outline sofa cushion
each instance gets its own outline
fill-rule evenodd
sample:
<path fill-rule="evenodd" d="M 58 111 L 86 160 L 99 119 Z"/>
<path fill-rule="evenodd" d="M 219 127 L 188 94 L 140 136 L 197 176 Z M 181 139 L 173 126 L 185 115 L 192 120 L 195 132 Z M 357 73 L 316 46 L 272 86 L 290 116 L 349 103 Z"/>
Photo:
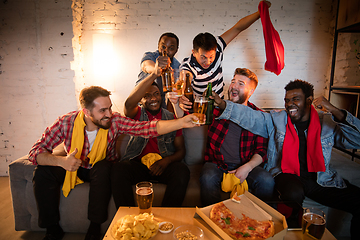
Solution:
<path fill-rule="evenodd" d="M 46 230 L 38 227 L 38 213 L 33 190 L 33 185 L 32 181 L 34 168 L 36 167 L 28 160 L 27 155 L 11 163 L 9 166 L 10 186 L 12 198 L 15 222 L 15 230 L 31 230 L 33 231 Z M 87 218 L 88 199 L 89 191 L 89 183 L 85 182 L 85 183 L 78 185 L 72 190 L 66 199 L 61 192 L 59 211 L 60 209 L 60 224 L 65 232 L 86 232 L 90 222 Z M 102 230 L 105 231 L 109 225 L 116 212 L 114 201 L 111 198 L 108 211 L 108 219 L 102 226 Z"/>
<path fill-rule="evenodd" d="M 204 154 L 206 146 L 207 134 L 208 126 L 206 125 L 201 125 L 203 126 L 193 128 L 183 129 L 183 133 L 185 141 L 186 154 L 184 159 L 186 164 L 188 165 L 201 164 L 204 162 Z"/>

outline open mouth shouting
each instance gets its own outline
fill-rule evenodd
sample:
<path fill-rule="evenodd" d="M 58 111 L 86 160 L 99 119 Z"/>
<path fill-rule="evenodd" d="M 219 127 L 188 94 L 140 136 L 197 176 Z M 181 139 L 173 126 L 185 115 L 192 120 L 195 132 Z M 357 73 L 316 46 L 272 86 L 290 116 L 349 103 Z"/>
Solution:
<path fill-rule="evenodd" d="M 235 89 L 231 89 L 230 92 L 230 96 L 231 100 L 235 100 L 239 98 L 239 91 Z"/>
<path fill-rule="evenodd" d="M 288 108 L 287 110 L 289 115 L 292 117 L 295 117 L 298 112 L 298 110 L 294 108 L 290 108 L 292 109 Z"/>
<path fill-rule="evenodd" d="M 286 110 L 290 117 L 292 122 L 294 123 L 300 121 L 301 121 L 302 115 L 303 117 L 302 111 L 300 111 L 300 109 L 293 106 L 292 107 L 288 107 Z"/>

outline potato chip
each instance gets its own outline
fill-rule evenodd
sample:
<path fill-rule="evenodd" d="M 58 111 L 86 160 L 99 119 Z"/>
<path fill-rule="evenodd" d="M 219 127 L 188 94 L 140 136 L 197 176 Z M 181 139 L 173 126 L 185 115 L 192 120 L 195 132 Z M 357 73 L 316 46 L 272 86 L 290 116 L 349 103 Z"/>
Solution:
<path fill-rule="evenodd" d="M 158 222 L 154 220 L 154 216 L 147 213 L 136 215 L 126 215 L 119 219 L 113 226 L 111 232 L 114 239 L 119 240 L 145 240 L 149 239 L 154 236 L 155 236 L 158 230 Z"/>

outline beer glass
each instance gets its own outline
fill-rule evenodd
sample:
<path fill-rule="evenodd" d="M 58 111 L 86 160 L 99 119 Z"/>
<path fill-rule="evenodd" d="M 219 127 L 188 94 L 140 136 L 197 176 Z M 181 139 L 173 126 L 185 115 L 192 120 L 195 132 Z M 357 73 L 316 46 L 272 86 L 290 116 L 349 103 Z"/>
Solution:
<path fill-rule="evenodd" d="M 194 105 L 193 110 L 194 108 L 194 114 L 198 119 L 199 120 L 193 123 L 201 124 L 205 124 L 207 107 L 208 107 L 208 98 L 207 98 L 203 96 L 196 96 L 195 98 Z"/>
<path fill-rule="evenodd" d="M 173 88 L 173 92 L 177 93 L 176 94 L 175 96 L 180 97 L 183 95 L 184 77 L 182 73 L 177 69 L 174 69 L 174 74 L 173 80 L 174 78 Z"/>
<path fill-rule="evenodd" d="M 174 83 L 173 92 L 177 93 L 176 94 L 175 96 L 180 97 L 184 94 L 183 93 L 182 91 L 184 90 L 182 90 L 184 83 L 180 78 L 178 81 Z"/>
<path fill-rule="evenodd" d="M 152 205 L 154 196 L 153 191 L 153 187 L 151 182 L 140 182 L 136 184 L 136 194 L 137 202 L 139 209 L 139 213 L 147 213 L 151 214 L 152 212 Z"/>
<path fill-rule="evenodd" d="M 318 209 L 313 207 L 308 207 L 310 208 L 304 208 L 303 212 L 302 223 L 302 239 L 305 240 L 315 240 L 313 239 L 319 240 L 321 239 L 325 231 L 325 222 L 326 224 L 325 216 L 324 212 Z"/>

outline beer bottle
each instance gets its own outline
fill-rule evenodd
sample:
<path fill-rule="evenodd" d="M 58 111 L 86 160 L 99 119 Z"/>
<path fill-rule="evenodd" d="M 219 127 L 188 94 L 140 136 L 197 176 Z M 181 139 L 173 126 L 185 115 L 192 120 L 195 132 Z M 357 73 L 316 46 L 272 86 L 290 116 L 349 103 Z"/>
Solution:
<path fill-rule="evenodd" d="M 171 92 L 172 90 L 172 73 L 169 65 L 167 65 L 166 68 L 162 69 L 162 74 L 161 72 L 163 87 L 163 92 Z M 166 50 L 163 50 L 162 52 L 162 56 L 167 56 L 167 54 Z"/>
<path fill-rule="evenodd" d="M 205 95 L 208 99 L 208 105 L 206 113 L 206 119 L 205 123 L 206 125 L 210 125 L 212 123 L 213 119 L 214 101 L 214 99 L 210 99 L 210 96 L 212 96 L 212 84 L 213 83 L 209 82 L 206 91 L 206 95 Z"/>
<path fill-rule="evenodd" d="M 184 94 L 187 99 L 194 104 L 194 101 L 193 90 L 191 86 L 191 82 L 190 75 L 189 73 L 186 73 L 186 79 L 185 83 Z M 188 111 L 191 113 L 193 113 L 193 108 L 192 108 Z"/>

